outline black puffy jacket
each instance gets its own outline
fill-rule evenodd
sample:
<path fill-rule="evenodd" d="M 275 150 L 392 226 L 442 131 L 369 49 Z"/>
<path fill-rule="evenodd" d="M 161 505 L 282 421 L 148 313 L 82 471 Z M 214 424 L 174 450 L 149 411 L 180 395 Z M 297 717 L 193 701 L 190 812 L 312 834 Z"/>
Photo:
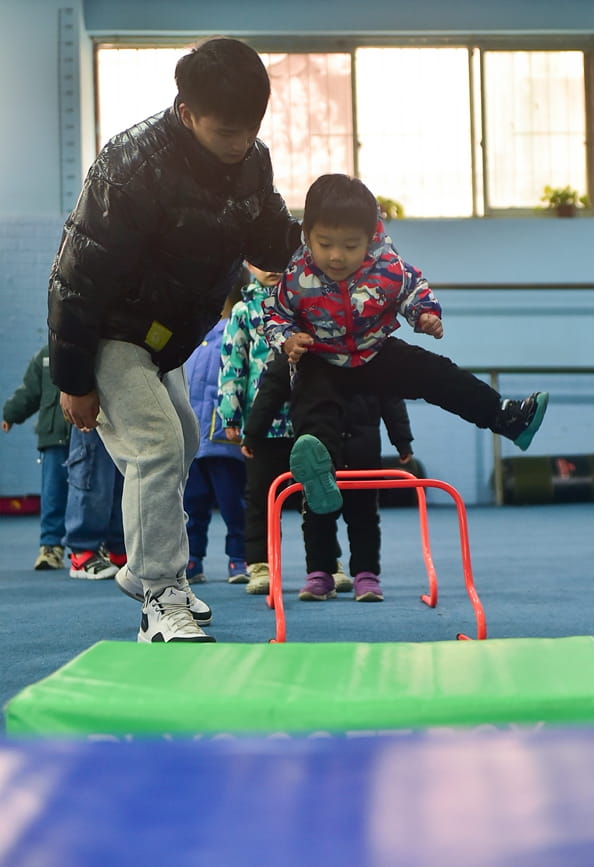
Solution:
<path fill-rule="evenodd" d="M 244 259 L 266 270 L 282 271 L 300 240 L 300 224 L 291 217 L 274 185 L 268 148 L 258 139 L 239 165 L 225 165 L 204 149 L 182 123 L 174 106 L 114 137 L 99 154 L 86 177 L 77 205 L 67 220 L 50 278 L 48 318 L 52 377 L 61 390 L 74 395 L 84 395 L 94 388 L 94 362 L 98 340 L 104 338 L 124 340 L 145 347 L 164 372 L 182 364 L 218 319 L 224 299 Z"/>

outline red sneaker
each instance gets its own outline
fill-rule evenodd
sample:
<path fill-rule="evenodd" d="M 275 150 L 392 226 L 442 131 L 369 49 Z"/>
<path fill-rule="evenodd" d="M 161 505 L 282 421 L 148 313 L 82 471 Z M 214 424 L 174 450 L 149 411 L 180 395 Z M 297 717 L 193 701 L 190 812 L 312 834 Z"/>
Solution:
<path fill-rule="evenodd" d="M 108 558 L 104 557 L 100 552 L 86 551 L 70 554 L 71 567 L 69 573 L 70 577 L 94 580 L 99 580 L 113 578 L 118 570 L 117 566 L 109 562 Z"/>

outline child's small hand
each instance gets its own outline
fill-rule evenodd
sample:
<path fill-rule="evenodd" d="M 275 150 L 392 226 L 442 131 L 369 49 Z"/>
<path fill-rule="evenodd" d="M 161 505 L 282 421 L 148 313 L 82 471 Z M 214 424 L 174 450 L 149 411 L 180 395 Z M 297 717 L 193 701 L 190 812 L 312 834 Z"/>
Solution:
<path fill-rule="evenodd" d="M 1 426 L 3 431 L 7 432 L 11 429 L 12 425 L 13 424 L 6 421 L 4 419 Z"/>
<path fill-rule="evenodd" d="M 443 335 L 443 325 L 441 319 L 436 315 L 429 313 L 424 313 L 419 316 L 417 323 L 417 331 L 430 335 L 439 340 Z"/>
<path fill-rule="evenodd" d="M 253 449 L 247 446 L 243 445 L 241 447 L 241 452 L 245 458 L 251 459 L 254 455 Z"/>
<path fill-rule="evenodd" d="M 399 454 L 399 459 L 401 464 L 406 464 L 410 462 L 412 458 L 412 453 L 410 452 L 407 452 Z"/>
<path fill-rule="evenodd" d="M 225 427 L 224 430 L 226 438 L 233 443 L 238 444 L 241 442 L 241 429 L 238 427 Z"/>
<path fill-rule="evenodd" d="M 288 357 L 290 363 L 296 364 L 304 354 L 308 351 L 308 347 L 312 345 L 314 341 L 311 336 L 302 332 L 300 332 L 293 335 L 286 340 L 283 346 L 283 351 Z"/>

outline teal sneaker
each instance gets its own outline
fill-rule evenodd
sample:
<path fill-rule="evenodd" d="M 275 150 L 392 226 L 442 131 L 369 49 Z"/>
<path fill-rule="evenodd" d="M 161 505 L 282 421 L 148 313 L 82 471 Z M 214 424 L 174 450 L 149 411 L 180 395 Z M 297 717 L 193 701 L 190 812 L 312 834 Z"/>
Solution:
<path fill-rule="evenodd" d="M 540 427 L 548 405 L 549 396 L 548 392 L 537 392 L 522 401 L 506 399 L 502 401 L 501 406 L 492 429 L 496 433 L 500 434 L 512 440 L 514 444 L 524 451 L 528 449 L 534 436 Z"/>
<path fill-rule="evenodd" d="M 312 435 L 306 434 L 297 438 L 290 455 L 290 470 L 294 479 L 302 484 L 306 501 L 313 512 L 320 514 L 335 512 L 340 510 L 342 506 L 342 496 L 336 482 L 331 458 L 329 452 L 321 441 Z"/>

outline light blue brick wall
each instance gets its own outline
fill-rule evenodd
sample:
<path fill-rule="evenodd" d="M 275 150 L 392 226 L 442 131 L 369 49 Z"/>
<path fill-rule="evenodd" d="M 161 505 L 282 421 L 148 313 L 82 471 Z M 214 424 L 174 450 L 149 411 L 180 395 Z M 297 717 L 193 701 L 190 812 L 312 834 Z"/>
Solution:
<path fill-rule="evenodd" d="M 420 401 L 410 401 L 408 407 L 414 438 L 413 447 L 416 457 L 423 463 L 427 476 L 446 481 L 457 489 L 467 504 L 491 504 L 494 500 L 492 482 L 493 468 L 492 435 L 440 409 Z M 594 454 L 594 375 L 562 376 L 529 374 L 500 377 L 500 391 L 507 396 L 519 399 L 536 390 L 549 390 L 551 395 L 549 408 L 541 429 L 534 440 L 528 455 L 559 455 Z M 501 439 L 502 457 L 517 457 L 524 454 L 510 442 Z M 427 493 L 428 502 L 443 504 L 453 502 L 445 493 L 431 489 Z M 382 431 L 383 454 L 396 454 L 384 431 Z"/>
<path fill-rule="evenodd" d="M 477 367 L 594 367 L 590 336 L 594 329 L 594 290 L 535 290 L 443 289 L 437 292 L 443 307 L 444 337 L 439 342 L 415 333 L 405 324 L 398 332 L 399 337 L 449 357 L 457 363 L 470 369 Z M 487 504 L 493 501 L 493 439 L 490 431 L 482 431 L 437 407 L 430 406 L 421 401 L 408 402 L 415 441 L 413 445 L 416 456 L 423 462 L 427 475 L 446 480 L 458 489 L 467 503 Z M 545 420 L 529 451 L 529 455 L 594 454 L 594 374 L 582 373 L 561 374 L 535 373 L 500 374 L 498 384 L 499 392 L 506 397 L 521 399 L 534 391 L 550 391 L 551 399 Z M 501 457 L 519 456 L 523 453 L 509 441 L 501 439 Z M 445 494 L 430 492 L 428 502 L 445 502 Z M 384 453 L 389 454 L 392 448 L 383 432 Z M 481 374 L 481 378 L 491 383 L 489 376 Z M 485 248 L 485 266 L 489 265 Z"/>
<path fill-rule="evenodd" d="M 61 227 L 61 219 L 8 218 L 0 219 L 0 342 L 2 357 L 0 368 L 0 400 L 2 405 L 20 383 L 29 360 L 47 340 L 47 290 L 49 270 L 59 242 Z M 39 492 L 40 478 L 36 447 L 36 438 L 33 432 L 35 418 L 19 426 L 15 425 L 8 433 L 0 432 L 0 495 L 8 495 Z"/>

